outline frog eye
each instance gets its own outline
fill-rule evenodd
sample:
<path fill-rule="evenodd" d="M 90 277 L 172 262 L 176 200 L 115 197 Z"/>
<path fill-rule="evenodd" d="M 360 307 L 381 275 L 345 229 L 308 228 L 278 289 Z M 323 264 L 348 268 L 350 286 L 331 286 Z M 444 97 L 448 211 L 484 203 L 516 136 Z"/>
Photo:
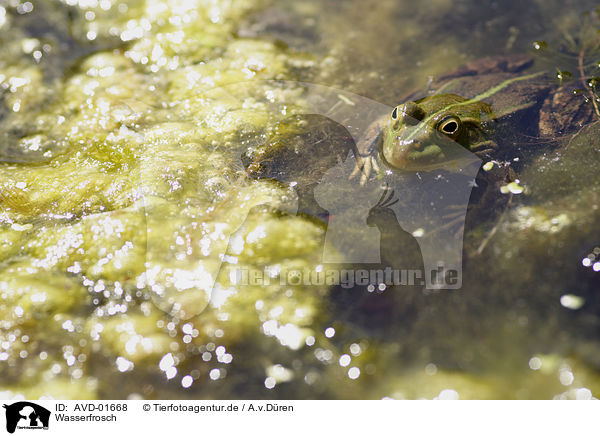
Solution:
<path fill-rule="evenodd" d="M 393 120 L 397 120 L 398 116 L 398 109 L 399 108 L 395 107 L 392 112 L 391 117 Z"/>
<path fill-rule="evenodd" d="M 460 126 L 460 120 L 455 117 L 448 117 L 439 123 L 438 130 L 446 135 L 451 136 L 455 135 L 458 131 Z"/>

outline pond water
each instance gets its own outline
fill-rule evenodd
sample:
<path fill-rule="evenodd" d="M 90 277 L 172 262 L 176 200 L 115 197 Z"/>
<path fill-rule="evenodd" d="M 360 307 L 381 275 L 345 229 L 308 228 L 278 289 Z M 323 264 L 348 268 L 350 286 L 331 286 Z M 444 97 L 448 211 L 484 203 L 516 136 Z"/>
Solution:
<path fill-rule="evenodd" d="M 512 166 L 519 181 L 501 191 L 492 184 L 475 192 L 497 191 L 491 203 L 473 201 L 465 222 L 461 289 L 434 290 L 418 284 L 379 287 L 280 280 L 295 271 L 318 273 L 372 267 L 355 256 L 366 253 L 374 238 L 381 238 L 381 257 L 375 268 L 423 269 L 418 212 L 411 229 L 399 225 L 389 198 L 381 197 L 380 210 L 369 214 L 368 226 L 346 232 L 350 249 L 327 238 L 345 215 L 332 213 L 340 198 L 357 210 L 363 205 L 345 174 L 326 186 L 317 182 L 354 150 L 353 131 L 463 64 L 488 56 L 527 54 L 535 59 L 534 70 L 577 78 L 580 59 L 587 79 L 598 75 L 600 24 L 592 1 L 407 1 L 119 0 L 0 0 L 0 390 L 3 397 L 92 399 L 247 398 L 311 399 L 446 398 L 520 399 L 591 398 L 600 392 L 600 146 L 596 121 L 516 146 Z M 576 98 L 591 98 L 581 107 L 593 114 L 593 85 Z M 428 198 L 409 189 L 400 200 Z M 339 105 L 345 113 L 332 121 L 326 117 Z M 326 251 L 337 264 L 322 259 Z"/>

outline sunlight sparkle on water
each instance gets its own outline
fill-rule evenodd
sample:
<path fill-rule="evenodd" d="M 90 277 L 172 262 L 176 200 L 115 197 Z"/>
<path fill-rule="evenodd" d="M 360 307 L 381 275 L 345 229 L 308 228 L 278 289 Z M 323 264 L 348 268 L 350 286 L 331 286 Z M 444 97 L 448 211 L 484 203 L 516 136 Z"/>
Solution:
<path fill-rule="evenodd" d="M 169 367 L 165 372 L 167 379 L 171 379 L 175 377 L 177 373 L 177 368 L 175 367 Z"/>
<path fill-rule="evenodd" d="M 575 396 L 576 400 L 590 400 L 593 398 L 592 393 L 589 389 L 585 388 L 580 388 L 575 392 Z"/>
<path fill-rule="evenodd" d="M 345 367 L 349 365 L 351 361 L 351 357 L 347 354 L 342 354 L 344 355 L 340 356 L 339 362 L 340 366 Z"/>
<path fill-rule="evenodd" d="M 274 377 L 267 377 L 264 382 L 265 387 L 268 389 L 272 389 L 275 387 L 276 383 L 276 381 Z"/>
<path fill-rule="evenodd" d="M 539 370 L 542 366 L 542 360 L 538 357 L 533 356 L 529 361 L 529 367 L 533 370 Z"/>
<path fill-rule="evenodd" d="M 353 367 L 348 370 L 348 377 L 353 380 L 357 379 L 360 375 L 360 369 L 357 367 Z"/>
<path fill-rule="evenodd" d="M 432 363 L 428 363 L 425 367 L 425 373 L 430 376 L 432 376 L 436 374 L 437 372 L 437 367 L 436 365 Z"/>
<path fill-rule="evenodd" d="M 121 372 L 125 372 L 133 369 L 134 367 L 134 363 L 121 356 L 119 356 L 116 360 L 117 369 Z"/>
<path fill-rule="evenodd" d="M 291 381 L 293 379 L 294 373 L 289 369 L 280 364 L 276 364 L 271 366 L 266 369 L 267 376 L 274 379 L 276 383 L 282 383 Z"/>
<path fill-rule="evenodd" d="M 459 398 L 459 394 L 455 390 L 449 389 L 444 389 L 439 393 L 438 397 L 434 398 L 437 400 L 458 400 Z"/>
<path fill-rule="evenodd" d="M 566 294 L 562 296 L 561 295 L 560 301 L 561 305 L 566 308 L 573 310 L 575 310 L 579 309 L 584 305 L 585 301 L 583 298 L 572 294 Z"/>
<path fill-rule="evenodd" d="M 171 353 L 167 353 L 169 354 L 164 355 L 160 361 L 159 364 L 159 368 L 163 371 L 167 371 L 169 368 L 174 366 L 175 362 L 173 357 Z"/>
<path fill-rule="evenodd" d="M 192 385 L 193 381 L 193 380 L 192 376 L 188 375 L 187 375 L 183 377 L 181 383 L 182 387 L 187 388 L 188 388 Z"/>
<path fill-rule="evenodd" d="M 268 336 L 275 336 L 279 341 L 283 345 L 295 350 L 299 349 L 301 347 L 304 336 L 303 332 L 294 324 L 290 323 L 280 326 L 276 320 L 269 320 L 264 322 L 262 326 L 264 334 Z"/>
<path fill-rule="evenodd" d="M 570 368 L 561 368 L 560 372 L 559 373 L 559 380 L 562 385 L 567 386 L 571 385 L 572 384 L 574 380 L 574 376 Z"/>

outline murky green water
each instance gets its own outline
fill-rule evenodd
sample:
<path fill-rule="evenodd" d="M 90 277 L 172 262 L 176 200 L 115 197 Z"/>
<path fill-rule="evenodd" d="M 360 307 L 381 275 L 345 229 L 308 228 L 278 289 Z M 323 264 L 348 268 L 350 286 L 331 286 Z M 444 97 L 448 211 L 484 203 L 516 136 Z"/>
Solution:
<path fill-rule="evenodd" d="M 570 142 L 557 141 L 532 151 L 517 170 L 526 190 L 485 222 L 471 222 L 465 230 L 465 260 L 462 290 L 431 293 L 416 287 L 397 287 L 378 293 L 325 285 L 238 286 L 228 273 L 233 267 L 253 271 L 319 268 L 326 228 L 319 210 L 297 215 L 286 213 L 292 188 L 268 179 L 247 178 L 239 155 L 254 157 L 269 147 L 298 150 L 329 137 L 316 129 L 296 135 L 289 117 L 306 109 L 300 87 L 280 86 L 269 79 L 300 80 L 334 86 L 393 106 L 434 77 L 481 56 L 527 52 L 535 39 L 557 48 L 578 32 L 594 1 L 486 2 L 433 0 L 420 4 L 404 1 L 270 2 L 238 0 L 44 0 L 36 1 L 0 0 L 0 387 L 5 397 L 111 398 L 433 398 L 450 389 L 463 398 L 587 398 L 600 390 L 599 311 L 600 274 L 593 265 L 600 252 L 600 187 L 597 127 L 584 130 Z M 538 62 L 551 68 L 573 68 L 569 61 L 541 57 Z M 331 159 L 336 149 L 310 158 L 316 161 Z M 414 239 L 404 237 L 405 252 L 414 251 Z M 216 277 L 218 285 L 209 305 L 210 283 Z M 310 177 L 291 172 L 287 178 Z"/>

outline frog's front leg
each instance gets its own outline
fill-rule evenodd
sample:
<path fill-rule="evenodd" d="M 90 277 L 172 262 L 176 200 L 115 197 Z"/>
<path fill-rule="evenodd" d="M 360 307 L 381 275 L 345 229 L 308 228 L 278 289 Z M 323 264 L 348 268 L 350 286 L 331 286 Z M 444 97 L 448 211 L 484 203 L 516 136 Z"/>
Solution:
<path fill-rule="evenodd" d="M 371 175 L 380 171 L 376 156 L 377 154 L 377 146 L 382 139 L 382 134 L 386 119 L 379 119 L 371 124 L 366 130 L 356 145 L 356 166 L 350 175 L 350 179 L 354 179 L 360 175 L 360 185 L 363 187 Z"/>
<path fill-rule="evenodd" d="M 365 156 L 360 156 L 360 154 L 357 158 L 357 164 L 355 168 L 350 176 L 350 179 L 355 179 L 360 173 L 360 186 L 364 186 L 368 180 L 371 174 L 379 172 L 380 168 L 377 162 L 376 156 L 369 155 Z"/>

